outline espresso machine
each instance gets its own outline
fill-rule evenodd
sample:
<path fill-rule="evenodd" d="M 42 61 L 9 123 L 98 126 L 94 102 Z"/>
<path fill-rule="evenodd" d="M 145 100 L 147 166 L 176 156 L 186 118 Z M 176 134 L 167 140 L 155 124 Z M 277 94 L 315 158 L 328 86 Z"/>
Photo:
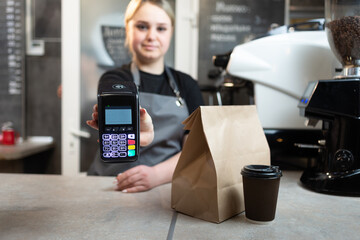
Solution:
<path fill-rule="evenodd" d="M 319 139 L 317 147 L 321 156 L 316 165 L 304 171 L 300 179 L 303 185 L 308 188 L 317 192 L 340 195 L 351 196 L 360 196 L 360 0 L 325 0 L 325 29 L 330 47 L 335 56 L 342 64 L 342 72 L 333 79 L 313 81 L 309 83 L 299 103 L 300 115 L 308 119 L 307 124 L 314 126 L 318 121 L 322 122 L 322 130 L 323 138 Z"/>
<path fill-rule="evenodd" d="M 283 169 L 303 169 L 313 165 L 319 156 L 318 151 L 314 146 L 322 135 L 320 122 L 316 127 L 310 128 L 304 124 L 307 118 L 299 115 L 298 103 L 309 82 L 315 81 L 319 79 L 331 79 L 342 66 L 332 52 L 329 46 L 324 28 L 325 19 L 318 19 L 313 21 L 304 22 L 299 29 L 298 24 L 281 26 L 273 29 L 266 34 L 248 42 L 237 45 L 230 53 L 213 56 L 214 65 L 227 70 L 224 79 L 223 89 L 232 88 L 236 90 L 236 85 L 243 86 L 249 91 L 242 91 L 243 95 L 249 94 L 252 101 L 256 105 L 260 121 L 264 130 L 271 152 L 271 159 L 272 163 L 279 166 Z M 233 83 L 234 87 L 228 87 L 228 83 Z"/>

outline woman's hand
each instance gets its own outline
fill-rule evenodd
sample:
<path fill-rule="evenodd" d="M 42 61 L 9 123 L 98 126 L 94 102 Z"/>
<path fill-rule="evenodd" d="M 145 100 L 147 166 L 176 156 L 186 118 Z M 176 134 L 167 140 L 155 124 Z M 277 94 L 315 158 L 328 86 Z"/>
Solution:
<path fill-rule="evenodd" d="M 116 177 L 117 181 L 117 190 L 124 192 L 130 193 L 137 192 L 146 191 L 159 185 L 171 182 L 173 174 L 179 158 L 182 152 L 177 153 L 165 161 L 151 167 L 143 165 L 136 166 L 120 174 Z M 187 134 L 184 138 L 184 142 L 187 138 Z"/>
<path fill-rule="evenodd" d="M 154 129 L 151 116 L 147 113 L 146 109 L 140 107 L 140 146 L 146 146 L 153 142 L 154 136 Z"/>
<path fill-rule="evenodd" d="M 128 170 L 123 173 L 118 174 L 116 178 L 117 182 L 117 186 L 116 189 L 127 193 L 139 192 L 146 191 L 158 185 L 157 180 L 157 175 L 154 168 L 152 167 L 147 166 L 143 165 L 139 165 Z"/>
<path fill-rule="evenodd" d="M 154 130 L 152 121 L 151 117 L 147 112 L 145 109 L 140 107 L 140 146 L 146 146 L 150 144 L 153 140 L 154 136 Z M 89 125 L 89 126 L 97 130 L 99 129 L 98 126 L 98 106 L 96 103 L 93 108 L 92 119 L 85 122 Z"/>
<path fill-rule="evenodd" d="M 93 128 L 97 130 L 98 130 L 98 106 L 96 103 L 93 107 L 92 120 L 90 120 L 86 121 L 87 125 L 88 125 Z"/>

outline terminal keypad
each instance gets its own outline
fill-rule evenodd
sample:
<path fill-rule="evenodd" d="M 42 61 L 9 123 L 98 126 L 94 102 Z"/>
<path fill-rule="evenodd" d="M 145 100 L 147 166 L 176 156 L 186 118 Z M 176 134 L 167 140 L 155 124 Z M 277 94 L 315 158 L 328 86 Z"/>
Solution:
<path fill-rule="evenodd" d="M 131 157 L 135 156 L 136 140 L 135 134 L 132 132 L 127 132 L 129 131 L 117 133 L 120 130 L 128 130 L 126 129 L 112 129 L 117 132 L 110 131 L 109 133 L 102 134 L 102 139 L 101 139 L 103 147 L 103 157 L 109 159 L 114 158 Z"/>

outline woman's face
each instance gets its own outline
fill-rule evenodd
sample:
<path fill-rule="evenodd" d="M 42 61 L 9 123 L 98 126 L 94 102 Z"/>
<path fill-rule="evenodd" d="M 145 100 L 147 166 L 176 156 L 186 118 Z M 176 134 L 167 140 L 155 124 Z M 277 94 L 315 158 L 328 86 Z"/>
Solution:
<path fill-rule="evenodd" d="M 127 36 L 130 50 L 135 58 L 143 63 L 153 63 L 159 60 L 163 60 L 164 57 L 169 47 L 172 35 L 173 29 L 170 18 L 164 10 L 154 4 L 148 3 L 144 3 L 137 11 L 129 22 L 127 28 Z"/>

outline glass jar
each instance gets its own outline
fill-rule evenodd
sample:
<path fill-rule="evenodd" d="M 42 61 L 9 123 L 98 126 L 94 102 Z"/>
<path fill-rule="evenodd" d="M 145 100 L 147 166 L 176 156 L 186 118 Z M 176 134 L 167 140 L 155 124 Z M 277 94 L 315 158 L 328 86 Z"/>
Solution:
<path fill-rule="evenodd" d="M 359 76 L 360 70 L 360 0 L 325 0 L 325 27 L 329 44 L 330 44 L 331 49 L 337 58 L 342 64 L 344 69 L 343 73 L 343 77 L 350 77 Z"/>

